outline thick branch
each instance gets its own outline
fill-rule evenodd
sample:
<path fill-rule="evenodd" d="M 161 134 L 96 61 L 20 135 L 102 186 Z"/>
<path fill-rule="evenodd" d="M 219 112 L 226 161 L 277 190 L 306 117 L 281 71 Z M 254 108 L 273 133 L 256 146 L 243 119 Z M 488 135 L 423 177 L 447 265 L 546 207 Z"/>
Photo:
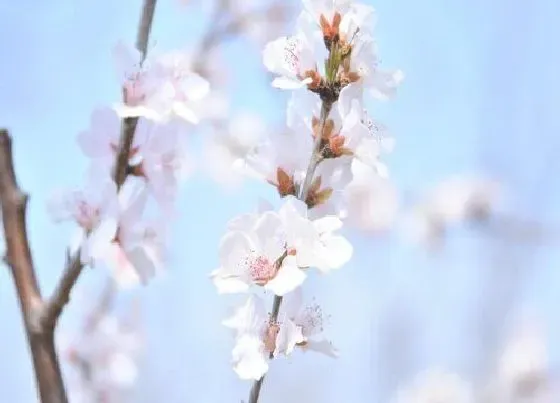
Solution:
<path fill-rule="evenodd" d="M 30 347 L 40 398 L 43 403 L 66 403 L 67 401 L 54 345 L 54 338 L 52 332 L 44 333 L 41 326 L 38 315 L 41 311 L 42 303 L 38 282 L 36 277 L 26 231 L 26 208 L 28 196 L 20 190 L 16 179 L 13 161 L 11 139 L 7 131 L 0 129 L 0 197 L 7 251 L 5 259 L 11 270 L 19 300 L 27 337 Z"/>
<path fill-rule="evenodd" d="M 0 130 L 0 197 L 2 205 L 2 213 L 7 250 L 5 261 L 11 268 L 18 290 L 26 303 L 25 314 L 29 315 L 31 311 L 41 304 L 41 298 L 38 283 L 34 271 L 30 248 L 27 240 L 26 221 L 26 208 L 28 196 L 19 189 L 14 171 L 11 140 L 7 130 Z"/>

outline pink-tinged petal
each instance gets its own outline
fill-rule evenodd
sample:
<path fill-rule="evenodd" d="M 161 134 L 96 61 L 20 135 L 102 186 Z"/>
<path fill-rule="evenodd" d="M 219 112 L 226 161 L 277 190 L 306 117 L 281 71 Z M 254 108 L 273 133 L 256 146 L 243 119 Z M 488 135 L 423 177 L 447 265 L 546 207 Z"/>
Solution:
<path fill-rule="evenodd" d="M 73 212 L 68 203 L 68 196 L 71 191 L 63 189 L 57 189 L 50 194 L 46 202 L 46 206 L 47 212 L 53 221 L 57 223 L 63 221 L 68 220 L 73 217 Z"/>
<path fill-rule="evenodd" d="M 137 364 L 133 358 L 123 352 L 117 351 L 111 355 L 108 364 L 108 370 L 112 377 L 112 381 L 120 387 L 132 387 L 137 379 L 139 373 Z"/>
<path fill-rule="evenodd" d="M 87 240 L 86 232 L 81 228 L 77 228 L 75 232 L 72 236 L 70 240 L 69 248 L 69 252 L 72 256 L 78 252 L 83 247 L 87 245 L 85 241 Z M 84 264 L 88 262 L 89 258 L 89 251 L 85 250 L 80 251 L 82 259 L 81 260 Z"/>
<path fill-rule="evenodd" d="M 378 70 L 367 77 L 368 86 L 372 95 L 379 100 L 387 100 L 394 96 L 397 88 L 404 79 L 404 74 L 401 70 L 387 71 L 382 71 Z"/>
<path fill-rule="evenodd" d="M 147 202 L 148 192 L 144 181 L 133 177 L 128 177 L 125 181 L 119 192 L 119 200 L 121 212 L 121 217 L 120 219 L 121 225 L 129 226 L 138 223 L 141 219 L 143 213 Z"/>
<path fill-rule="evenodd" d="M 238 277 L 229 277 L 232 275 L 225 273 L 220 272 L 212 277 L 213 283 L 216 287 L 219 294 L 223 294 L 244 293 L 248 292 L 250 288 L 249 284 L 242 278 Z"/>
<path fill-rule="evenodd" d="M 236 330 L 239 334 L 250 333 L 260 333 L 261 328 L 266 322 L 268 318 L 266 308 L 263 300 L 257 296 L 253 294 L 246 299 L 245 303 L 237 308 L 232 316 L 222 321 L 222 324 L 227 327 Z"/>
<path fill-rule="evenodd" d="M 377 163 L 375 166 L 377 173 L 381 178 L 388 178 L 389 176 L 389 170 L 386 165 L 380 162 L 377 162 Z"/>
<path fill-rule="evenodd" d="M 298 287 L 292 292 L 285 296 L 282 303 L 280 313 L 280 317 L 286 319 L 294 319 L 300 312 L 302 308 L 303 304 L 303 291 L 302 287 Z"/>
<path fill-rule="evenodd" d="M 102 258 L 110 246 L 116 235 L 118 226 L 117 219 L 109 217 L 102 220 L 99 224 L 89 235 L 87 240 L 90 257 L 94 259 Z"/>
<path fill-rule="evenodd" d="M 137 247 L 126 251 L 126 254 L 130 263 L 134 267 L 139 279 L 142 284 L 147 284 L 161 269 L 159 258 L 148 249 L 145 247 Z"/>
<path fill-rule="evenodd" d="M 276 347 L 274 352 L 274 356 L 277 356 L 282 353 L 286 355 L 290 355 L 298 343 L 302 343 L 305 339 L 302 333 L 302 328 L 298 326 L 291 320 L 285 320 L 281 325 L 276 340 Z"/>
<path fill-rule="evenodd" d="M 263 213 L 268 211 L 272 211 L 274 208 L 274 206 L 268 201 L 264 199 L 260 198 L 259 197 L 257 211 L 259 213 Z"/>
<path fill-rule="evenodd" d="M 322 340 L 318 341 L 312 340 L 308 340 L 306 344 L 302 348 L 303 352 L 309 351 L 313 351 L 321 353 L 332 358 L 339 358 L 339 352 L 337 348 L 332 345 L 332 343 L 327 340 Z"/>
<path fill-rule="evenodd" d="M 275 88 L 284 89 L 288 90 L 301 88 L 311 83 L 313 78 L 307 78 L 303 80 L 300 80 L 287 77 L 276 77 L 272 82 L 272 86 Z"/>
<path fill-rule="evenodd" d="M 186 94 L 185 94 L 188 99 L 192 101 L 197 101 L 202 99 L 208 94 L 210 90 L 210 86 L 209 82 L 200 76 L 192 72 L 187 78 L 182 79 L 181 85 Z"/>
<path fill-rule="evenodd" d="M 242 335 L 237 339 L 236 344 L 232 352 L 232 358 L 234 366 L 234 370 L 241 379 L 246 380 L 259 380 L 268 370 L 268 364 L 266 355 L 264 353 L 264 347 L 263 342 L 258 336 L 252 335 Z"/>
<path fill-rule="evenodd" d="M 330 215 L 331 216 L 326 216 L 313 221 L 313 225 L 316 230 L 319 234 L 330 232 L 334 232 L 342 227 L 342 221 L 338 217 Z"/>
<path fill-rule="evenodd" d="M 307 217 L 307 210 L 308 208 L 306 204 L 302 201 L 291 195 L 284 198 L 284 203 L 280 209 L 279 214 L 285 219 Z"/>
<path fill-rule="evenodd" d="M 227 223 L 227 227 L 228 231 L 234 231 L 249 232 L 255 225 L 258 219 L 258 214 L 252 213 L 248 213 L 246 214 L 242 214 L 233 218 Z"/>
<path fill-rule="evenodd" d="M 266 44 L 262 54 L 263 63 L 267 69 L 271 72 L 278 74 L 282 72 L 281 67 L 277 65 L 282 61 L 281 57 L 284 52 L 288 38 L 284 36 L 277 39 Z"/>
<path fill-rule="evenodd" d="M 219 251 L 219 255 L 221 264 L 224 269 L 229 270 L 237 268 L 241 262 L 243 262 L 250 252 L 252 248 L 252 242 L 243 232 L 236 231 L 226 233 L 220 242 Z"/>
<path fill-rule="evenodd" d="M 136 106 L 130 106 L 122 104 L 114 104 L 113 108 L 115 112 L 120 118 L 139 117 L 144 117 L 148 119 L 152 119 L 155 120 L 159 118 L 159 114 L 156 113 L 150 109 L 142 105 Z"/>
<path fill-rule="evenodd" d="M 340 92 L 338 101 L 337 103 L 338 107 L 338 111 L 340 115 L 343 119 L 349 114 L 352 108 L 353 101 L 357 100 L 362 99 L 363 95 L 363 86 L 358 83 L 351 83 L 343 88 Z"/>
<path fill-rule="evenodd" d="M 140 282 L 140 277 L 119 243 L 113 242 L 105 252 L 103 259 L 111 271 L 114 279 L 116 283 L 120 288 L 125 289 L 136 287 Z"/>
<path fill-rule="evenodd" d="M 265 285 L 265 289 L 270 290 L 276 294 L 274 295 L 283 296 L 289 292 L 294 290 L 300 286 L 304 282 L 306 275 L 297 265 L 295 256 L 288 255 L 288 256 L 284 258 L 282 265 L 274 278 Z"/>
<path fill-rule="evenodd" d="M 198 117 L 192 109 L 188 107 L 183 103 L 179 102 L 175 102 L 173 108 L 173 110 L 177 116 L 193 124 L 197 124 L 199 123 L 199 119 Z"/>
<path fill-rule="evenodd" d="M 350 260 L 353 253 L 353 248 L 349 241 L 343 237 L 334 235 L 323 238 L 322 240 L 324 247 L 322 255 L 323 259 L 328 265 L 328 267 L 318 267 L 318 269 L 324 271 L 330 269 L 340 268 Z"/>
<path fill-rule="evenodd" d="M 282 227 L 282 223 L 279 216 L 274 212 L 264 212 L 256 222 L 254 230 L 255 237 L 260 245 L 262 254 L 271 261 L 274 261 L 280 257 L 284 252 L 285 238 L 279 234 L 279 231 Z"/>
<path fill-rule="evenodd" d="M 112 52 L 113 58 L 116 64 L 118 73 L 123 76 L 130 74 L 138 69 L 141 58 L 141 53 L 134 47 L 128 46 L 122 42 L 118 42 L 114 47 Z"/>
<path fill-rule="evenodd" d="M 120 122 L 119 118 L 111 108 L 98 108 L 92 112 L 90 123 L 90 128 L 86 131 L 79 133 L 77 140 L 82 152 L 87 156 L 91 158 L 111 158 L 114 152 L 113 148 L 117 141 L 120 131 Z"/>
<path fill-rule="evenodd" d="M 110 159 L 111 155 L 109 145 L 110 147 L 109 141 L 105 142 L 103 141 L 103 137 L 100 138 L 96 136 L 99 133 L 92 133 L 89 131 L 83 131 L 78 134 L 77 139 L 78 144 L 80 148 L 85 155 L 90 158 L 105 158 Z"/>

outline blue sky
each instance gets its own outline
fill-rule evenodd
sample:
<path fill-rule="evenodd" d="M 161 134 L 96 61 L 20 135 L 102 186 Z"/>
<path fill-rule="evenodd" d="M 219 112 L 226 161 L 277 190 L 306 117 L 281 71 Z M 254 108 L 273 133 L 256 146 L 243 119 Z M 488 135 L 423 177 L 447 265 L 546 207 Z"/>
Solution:
<path fill-rule="evenodd" d="M 559 150 L 560 50 L 554 38 L 560 37 L 560 3 L 554 0 L 519 1 L 373 0 L 379 15 L 377 32 L 383 64 L 403 69 L 407 77 L 395 101 L 372 105 L 372 112 L 392 129 L 398 144 L 388 161 L 393 179 L 403 192 L 416 192 L 454 173 L 487 171 L 513 188 L 503 211 L 553 226 L 559 221 L 556 156 Z M 440 257 L 428 256 L 424 251 L 390 240 L 374 239 L 349 232 L 357 251 L 348 267 L 328 277 L 310 280 L 309 287 L 332 315 L 332 338 L 343 353 L 337 362 L 307 355 L 274 364 L 263 393 L 263 403 L 306 395 L 310 402 L 383 402 L 396 381 L 387 375 L 383 344 L 394 317 L 403 318 L 396 333 L 416 346 L 407 367 L 393 370 L 404 379 L 413 370 L 438 363 L 471 376 L 477 365 L 478 307 L 487 310 L 488 280 L 494 273 L 504 291 L 512 289 L 515 277 L 502 266 L 529 271 L 514 299 L 517 308 L 544 316 L 552 341 L 560 338 L 556 309 L 560 300 L 555 285 L 560 282 L 554 249 L 494 241 L 472 230 L 455 233 Z M 0 48 L 5 53 L 0 68 L 0 124 L 13 132 L 17 174 L 23 187 L 32 194 L 28 220 L 34 256 L 44 290 L 51 290 L 62 266 L 64 245 L 72 228 L 54 226 L 46 214 L 44 203 L 53 187 L 79 184 L 86 164 L 76 145 L 75 134 L 88 126 L 91 109 L 112 102 L 119 92 L 109 50 L 117 40 L 134 40 L 141 0 L 71 2 L 67 0 L 0 2 Z M 239 381 L 228 365 L 232 340 L 220 322 L 234 300 L 218 297 L 206 274 L 217 265 L 216 249 L 227 219 L 252 209 L 258 195 L 271 195 L 267 189 L 251 182 L 236 192 L 227 192 L 198 174 L 184 185 L 179 203 L 184 213 L 175 224 L 169 273 L 138 293 L 143 303 L 149 347 L 148 364 L 135 402 L 150 402 L 163 397 L 168 402 L 233 402 L 245 397 L 250 385 Z M 13 287 L 7 270 L 0 271 L 0 315 L 3 319 L 0 347 L 0 389 L 9 402 L 34 402 L 30 365 Z M 282 122 L 285 94 L 269 89 L 260 61 L 260 49 L 245 42 L 234 42 L 225 47 L 225 69 L 232 69 L 234 109 L 252 109 L 271 121 Z M 204 19 L 179 8 L 174 0 L 161 0 L 157 8 L 153 36 L 160 48 L 189 47 L 204 27 Z M 89 290 L 95 283 L 97 273 L 85 272 L 79 290 Z M 80 307 L 72 306 L 64 318 L 68 324 L 80 313 Z M 417 327 L 406 330 L 406 314 L 416 315 Z M 552 344 L 553 357 L 559 357 L 560 350 Z M 505 264 L 495 266 L 496 256 Z"/>

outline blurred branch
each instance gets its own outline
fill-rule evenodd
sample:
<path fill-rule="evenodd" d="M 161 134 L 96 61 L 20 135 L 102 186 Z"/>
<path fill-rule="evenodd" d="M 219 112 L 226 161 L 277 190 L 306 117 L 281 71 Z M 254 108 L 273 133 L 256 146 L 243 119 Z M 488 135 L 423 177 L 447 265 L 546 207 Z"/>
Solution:
<path fill-rule="evenodd" d="M 18 186 L 14 169 L 11 138 L 6 130 L 0 130 L 0 197 L 6 242 L 7 252 L 5 260 L 11 269 L 23 317 L 27 338 L 30 348 L 40 398 L 42 403 L 66 403 L 67 399 L 59 365 L 54 345 L 54 333 L 52 329 L 47 330 L 41 324 L 39 317 L 42 310 L 42 300 L 29 245 L 26 228 L 26 208 L 28 197 Z"/>
<path fill-rule="evenodd" d="M 133 118 L 125 118 L 122 123 L 120 140 L 117 152 L 116 162 L 113 176 L 118 188 L 120 188 L 124 182 L 128 173 L 128 165 L 131 147 L 132 147 L 134 135 L 139 118 Z M 144 0 L 143 10 L 138 30 L 136 46 L 142 55 L 141 64 L 146 59 L 147 48 L 155 11 L 156 0 Z"/>
<path fill-rule="evenodd" d="M 85 329 L 86 333 L 93 332 L 101 321 L 102 319 L 109 311 L 113 302 L 116 293 L 116 289 L 114 281 L 112 278 L 108 278 L 104 288 L 97 305 L 89 315 L 86 321 L 85 325 Z"/>
<path fill-rule="evenodd" d="M 197 56 L 194 61 L 193 70 L 206 77 L 206 63 L 209 61 L 207 55 L 215 48 L 225 41 L 240 33 L 246 24 L 255 19 L 264 18 L 272 12 L 278 5 L 276 4 L 267 5 L 265 8 L 251 11 L 232 16 L 226 23 L 220 23 L 223 18 L 231 14 L 231 8 L 227 5 L 227 1 L 221 0 L 215 8 L 210 20 L 208 29 L 203 36 L 198 47 Z"/>
<path fill-rule="evenodd" d="M 64 272 L 50 299 L 44 303 L 42 299 L 33 264 L 26 229 L 26 208 L 28 196 L 19 189 L 14 172 L 11 139 L 6 130 L 0 130 L 0 196 L 7 249 L 5 261 L 10 266 L 16 287 L 24 320 L 27 336 L 31 351 L 41 403 L 67 403 L 67 398 L 54 345 L 54 331 L 59 317 L 70 298 L 70 294 L 80 275 L 84 266 L 81 261 L 79 251 L 67 258 Z M 119 188 L 124 183 L 127 173 L 128 161 L 138 118 L 124 119 L 116 158 L 114 178 Z M 156 4 L 156 0 L 145 0 L 138 31 L 136 46 L 145 58 L 150 33 Z"/>
<path fill-rule="evenodd" d="M 67 255 L 66 263 L 64 272 L 57 285 L 50 299 L 44 304 L 41 315 L 40 321 L 43 328 L 53 331 L 62 312 L 65 306 L 69 302 L 71 291 L 78 279 L 84 266 L 81 261 L 79 251 L 73 256 Z"/>
<path fill-rule="evenodd" d="M 45 307 L 41 320 L 42 324 L 47 328 L 52 327 L 53 329 L 64 307 L 68 302 L 71 291 L 78 279 L 84 266 L 80 258 L 80 254 L 78 250 L 73 256 L 68 256 L 65 270 L 51 298 Z M 120 140 L 115 162 L 114 179 L 119 189 L 126 179 L 130 152 L 138 119 L 136 118 L 128 118 L 123 120 L 121 131 Z M 137 48 L 142 54 L 142 60 L 145 59 L 155 8 L 156 0 L 145 0 L 139 25 L 136 44 Z"/>

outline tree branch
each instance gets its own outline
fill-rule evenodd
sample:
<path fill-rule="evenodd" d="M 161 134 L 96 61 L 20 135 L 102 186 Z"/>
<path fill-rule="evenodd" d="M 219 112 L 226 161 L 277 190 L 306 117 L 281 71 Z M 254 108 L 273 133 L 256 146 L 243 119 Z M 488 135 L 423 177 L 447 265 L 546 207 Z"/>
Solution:
<path fill-rule="evenodd" d="M 125 118 L 122 123 L 120 140 L 117 153 L 116 162 L 113 175 L 118 188 L 122 186 L 128 174 L 128 164 L 135 131 L 139 119 L 135 117 L 133 118 Z M 136 45 L 142 56 L 141 63 L 143 63 L 146 57 L 149 38 L 155 12 L 156 0 L 144 0 L 143 8 L 138 30 Z"/>
<path fill-rule="evenodd" d="M 70 301 L 70 294 L 80 275 L 84 266 L 81 261 L 79 251 L 72 256 L 68 255 L 66 261 L 64 272 L 57 285 L 51 297 L 43 306 L 40 321 L 42 327 L 54 332 L 58 320 L 65 306 Z"/>
<path fill-rule="evenodd" d="M 52 296 L 49 301 L 45 306 L 41 320 L 42 325 L 48 328 L 54 328 L 58 319 L 65 305 L 69 302 L 70 294 L 79 277 L 84 266 L 81 262 L 79 250 L 72 256 L 68 256 L 66 266 L 63 274 Z M 119 189 L 122 186 L 128 174 L 128 162 L 138 118 L 128 118 L 123 120 L 121 131 L 119 146 L 116 155 L 114 174 L 114 179 Z M 142 54 L 142 62 L 145 58 L 154 14 L 155 10 L 156 0 L 145 0 L 139 25 L 136 44 L 137 48 Z"/>
<path fill-rule="evenodd" d="M 42 301 L 40 291 L 33 264 L 26 228 L 26 208 L 28 197 L 18 186 L 13 163 L 12 146 L 11 138 L 6 130 L 0 129 L 0 198 L 7 252 L 5 259 L 11 270 L 17 292 L 27 337 L 31 352 L 39 395 L 43 403 L 67 403 L 61 372 L 55 350 L 53 332 L 45 332 L 39 320 L 39 315 L 42 310 Z"/>
<path fill-rule="evenodd" d="M 54 345 L 54 331 L 59 317 L 70 298 L 70 294 L 80 275 L 84 266 L 81 261 L 79 251 L 72 256 L 68 256 L 64 272 L 51 298 L 43 303 L 33 264 L 26 229 L 26 207 L 28 196 L 19 189 L 13 165 L 11 139 L 7 131 L 0 129 L 0 197 L 7 250 L 5 260 L 11 269 L 17 291 L 34 365 L 35 374 L 42 403 L 67 403 L 67 398 Z M 123 119 L 120 141 L 115 164 L 114 179 L 118 187 L 122 186 L 127 175 L 128 161 L 138 118 Z M 145 59 L 155 8 L 156 0 L 145 0 L 139 26 L 136 46 Z"/>

